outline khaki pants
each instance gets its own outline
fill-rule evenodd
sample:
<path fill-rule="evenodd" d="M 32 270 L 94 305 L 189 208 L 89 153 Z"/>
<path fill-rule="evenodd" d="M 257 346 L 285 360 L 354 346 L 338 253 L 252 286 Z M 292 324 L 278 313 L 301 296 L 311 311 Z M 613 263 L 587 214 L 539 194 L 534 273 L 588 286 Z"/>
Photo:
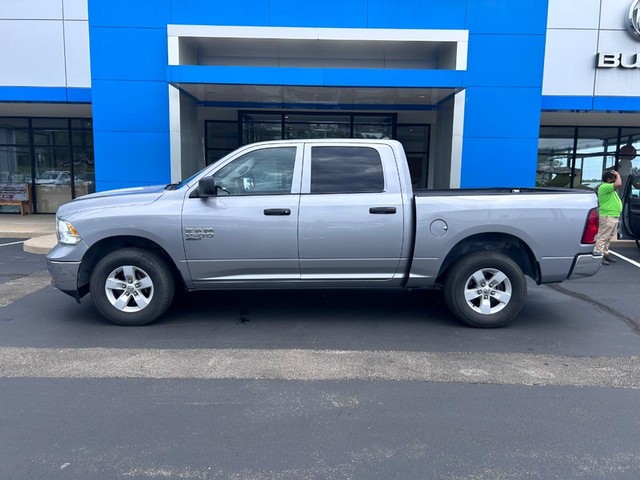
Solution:
<path fill-rule="evenodd" d="M 609 246 L 611 241 L 617 233 L 618 217 L 599 216 L 599 228 L 594 249 L 594 253 L 606 255 L 609 253 Z"/>

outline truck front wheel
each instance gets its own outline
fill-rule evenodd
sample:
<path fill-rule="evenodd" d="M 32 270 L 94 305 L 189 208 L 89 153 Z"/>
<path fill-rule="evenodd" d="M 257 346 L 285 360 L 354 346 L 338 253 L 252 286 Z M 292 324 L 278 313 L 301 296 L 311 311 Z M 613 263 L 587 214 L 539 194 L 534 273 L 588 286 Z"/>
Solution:
<path fill-rule="evenodd" d="M 473 327 L 488 328 L 502 327 L 512 321 L 517 315 L 524 304 L 526 297 L 526 282 L 522 271 L 514 261 L 502 254 L 486 251 L 470 253 L 454 264 L 446 278 L 444 286 L 444 297 L 447 304 L 452 313 L 465 324 Z"/>
<path fill-rule="evenodd" d="M 119 325 L 134 326 L 145 325 L 154 321 L 169 308 L 173 297 L 175 288 L 172 274 L 164 261 L 154 253 L 142 249 L 128 248 L 112 252 L 99 261 L 91 275 L 90 284 L 90 290 L 93 302 L 100 313 L 110 321 Z"/>

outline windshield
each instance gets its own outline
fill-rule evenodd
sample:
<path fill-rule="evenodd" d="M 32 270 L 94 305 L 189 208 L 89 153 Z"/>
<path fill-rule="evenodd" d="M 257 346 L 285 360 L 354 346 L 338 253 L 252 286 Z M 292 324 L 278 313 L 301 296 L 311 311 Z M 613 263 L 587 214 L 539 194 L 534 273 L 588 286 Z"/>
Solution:
<path fill-rule="evenodd" d="M 38 177 L 38 179 L 45 180 L 55 180 L 59 175 L 59 173 L 55 172 L 45 172 Z"/>

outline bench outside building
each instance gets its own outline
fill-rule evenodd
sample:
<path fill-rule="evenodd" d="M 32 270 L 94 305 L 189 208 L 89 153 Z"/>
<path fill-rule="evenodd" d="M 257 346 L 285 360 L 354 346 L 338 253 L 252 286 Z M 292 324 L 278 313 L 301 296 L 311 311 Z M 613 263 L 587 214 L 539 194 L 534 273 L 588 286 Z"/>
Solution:
<path fill-rule="evenodd" d="M 21 215 L 25 215 L 25 213 L 33 214 L 31 198 L 31 186 L 26 183 L 0 183 L 0 205 L 12 205 L 19 206 Z"/>

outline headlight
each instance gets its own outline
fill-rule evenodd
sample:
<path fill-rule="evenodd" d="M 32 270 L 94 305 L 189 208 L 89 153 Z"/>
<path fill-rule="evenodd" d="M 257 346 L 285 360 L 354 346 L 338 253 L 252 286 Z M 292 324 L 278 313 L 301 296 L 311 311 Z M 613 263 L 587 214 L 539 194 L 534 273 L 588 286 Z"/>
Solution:
<path fill-rule="evenodd" d="M 59 243 L 63 244 L 72 245 L 76 245 L 81 241 L 81 237 L 71 223 L 63 220 L 57 219 L 57 238 Z"/>

